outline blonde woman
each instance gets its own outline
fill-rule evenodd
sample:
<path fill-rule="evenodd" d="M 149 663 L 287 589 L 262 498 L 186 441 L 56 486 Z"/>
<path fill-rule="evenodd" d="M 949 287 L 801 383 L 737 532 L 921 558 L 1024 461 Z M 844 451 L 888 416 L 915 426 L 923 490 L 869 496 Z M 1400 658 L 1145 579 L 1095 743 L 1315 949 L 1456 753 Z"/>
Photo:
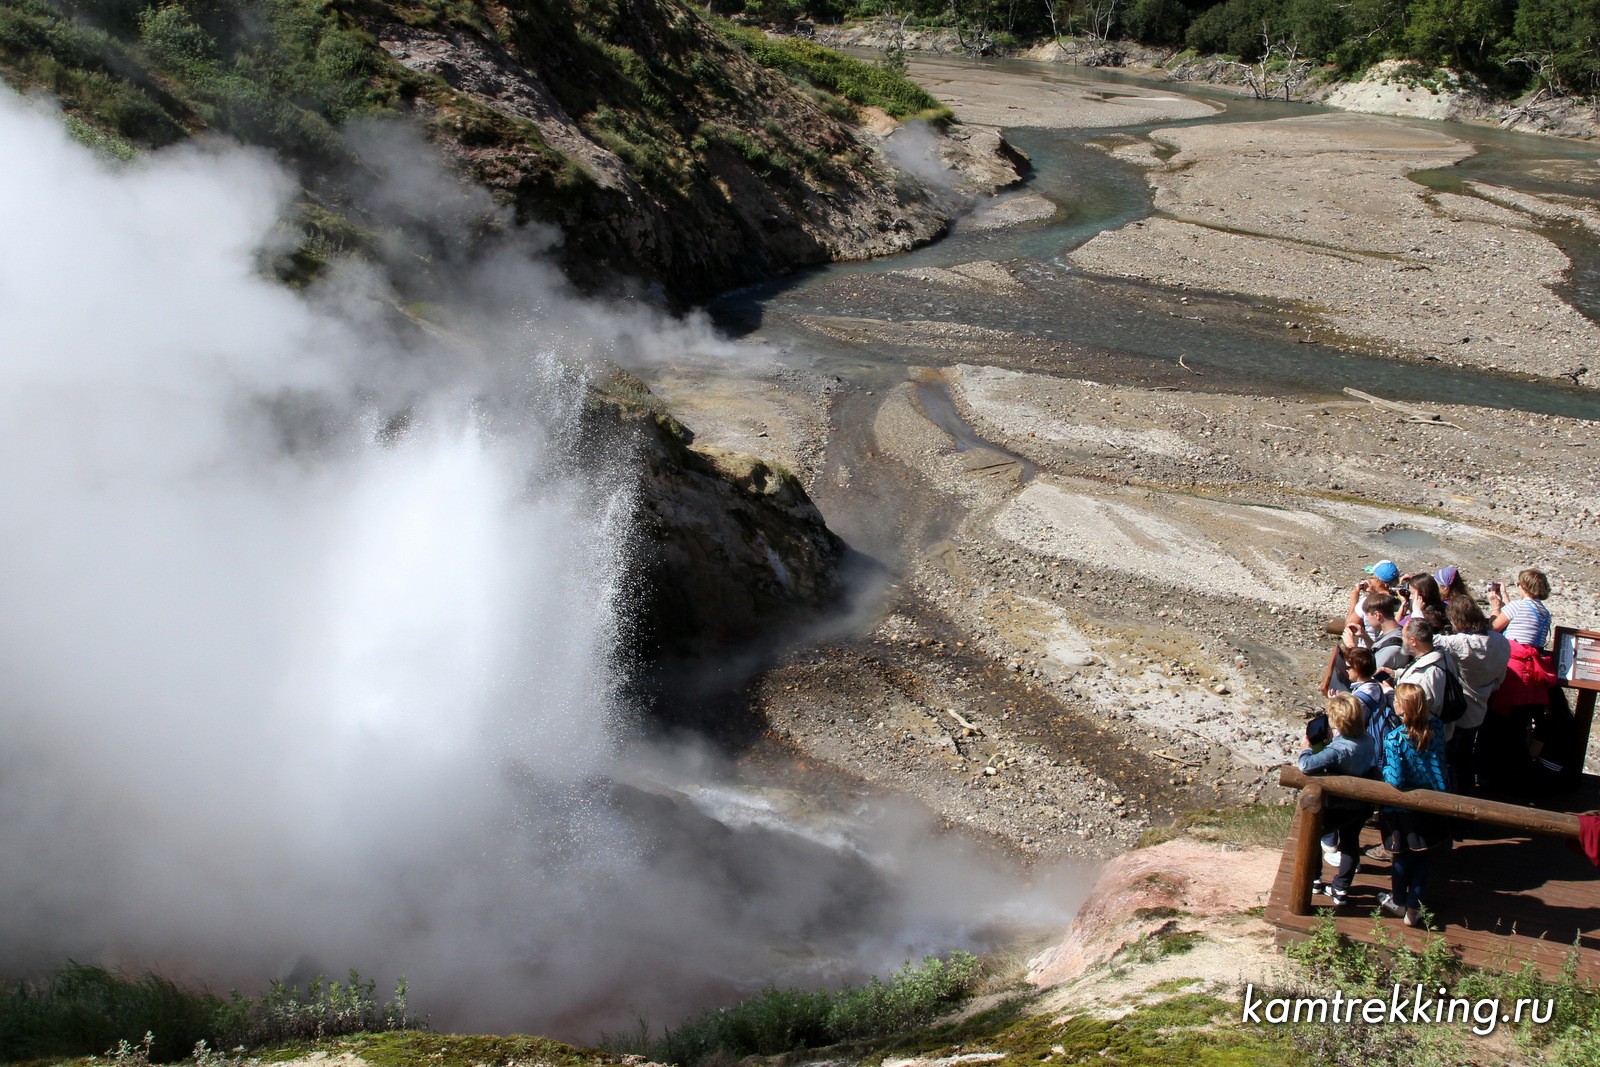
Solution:
<path fill-rule="evenodd" d="M 1442 723 L 1430 713 L 1426 694 L 1418 684 L 1402 683 L 1394 691 L 1393 706 L 1400 723 L 1384 738 L 1382 776 L 1386 783 L 1400 790 L 1421 789 L 1447 791 L 1449 780 Z M 1401 808 L 1384 808 L 1385 845 L 1392 854 L 1392 892 L 1380 896 L 1380 907 L 1388 914 L 1403 918 L 1408 927 L 1421 925 L 1422 894 L 1427 878 L 1430 852 L 1442 847 L 1448 842 L 1443 819 Z"/>
<path fill-rule="evenodd" d="M 1319 752 L 1313 749 L 1309 727 L 1306 747 L 1297 760 L 1299 768 L 1306 774 L 1334 774 L 1366 777 L 1372 772 L 1377 762 L 1377 744 L 1367 731 L 1367 713 L 1360 699 L 1350 691 L 1329 695 L 1326 712 L 1331 739 Z M 1345 904 L 1360 859 L 1360 831 L 1372 809 L 1370 805 L 1330 798 L 1325 816 L 1323 845 L 1324 859 L 1338 867 L 1332 883 L 1320 886 L 1336 907 Z"/>
<path fill-rule="evenodd" d="M 1517 587 L 1523 598 L 1507 603 L 1498 581 L 1490 587 L 1490 625 L 1510 641 L 1510 662 L 1506 666 L 1506 678 L 1490 698 L 1490 718 L 1487 731 L 1497 744 L 1519 752 L 1526 743 L 1526 731 L 1531 712 L 1549 701 L 1550 686 L 1555 685 L 1555 664 L 1543 648 L 1550 639 L 1550 609 L 1544 606 L 1544 599 L 1550 595 L 1550 579 L 1541 571 L 1530 567 L 1517 576 Z"/>

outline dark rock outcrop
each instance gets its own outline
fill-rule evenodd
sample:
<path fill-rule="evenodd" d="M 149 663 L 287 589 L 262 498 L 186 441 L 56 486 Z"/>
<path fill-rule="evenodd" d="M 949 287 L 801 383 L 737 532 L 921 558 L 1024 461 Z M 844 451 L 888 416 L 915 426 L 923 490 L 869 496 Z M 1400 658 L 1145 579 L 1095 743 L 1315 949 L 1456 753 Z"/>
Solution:
<path fill-rule="evenodd" d="M 586 440 L 599 457 L 633 453 L 632 472 L 637 472 L 640 509 L 637 570 L 641 599 L 636 644 L 644 655 L 656 658 L 684 657 L 755 644 L 784 626 L 823 612 L 841 593 L 840 566 L 846 551 L 793 474 L 766 460 L 721 449 L 694 446 L 692 434 L 673 418 L 638 378 L 618 370 L 591 387 Z"/>

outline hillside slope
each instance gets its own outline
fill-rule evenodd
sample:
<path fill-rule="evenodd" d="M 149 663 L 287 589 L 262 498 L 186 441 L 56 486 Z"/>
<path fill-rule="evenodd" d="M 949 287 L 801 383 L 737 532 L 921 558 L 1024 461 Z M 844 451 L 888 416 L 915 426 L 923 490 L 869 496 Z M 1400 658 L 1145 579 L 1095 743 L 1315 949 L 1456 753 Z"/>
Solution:
<path fill-rule="evenodd" d="M 302 272 L 371 238 L 358 194 L 364 176 L 343 135 L 349 121 L 411 116 L 456 165 L 525 221 L 553 222 L 564 234 L 562 264 L 579 283 L 599 284 L 619 273 L 659 283 L 675 297 L 692 298 L 819 262 L 897 252 L 942 234 L 954 203 L 898 172 L 861 125 L 864 103 L 899 117 L 947 115 L 933 99 L 895 75 L 808 46 L 770 45 L 757 33 L 713 25 L 679 0 L 180 0 L 0 0 L 0 78 L 25 91 L 42 90 L 59 98 L 80 135 L 122 155 L 213 131 L 270 148 L 298 169 L 307 194 L 310 243 L 295 267 Z M 1016 156 L 992 159 L 1002 184 L 1016 178 Z"/>

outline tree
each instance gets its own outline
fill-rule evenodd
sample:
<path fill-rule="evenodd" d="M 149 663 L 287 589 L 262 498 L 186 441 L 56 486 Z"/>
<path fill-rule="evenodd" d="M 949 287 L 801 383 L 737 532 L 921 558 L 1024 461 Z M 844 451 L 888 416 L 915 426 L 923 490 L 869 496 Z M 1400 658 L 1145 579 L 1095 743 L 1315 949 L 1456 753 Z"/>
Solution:
<path fill-rule="evenodd" d="M 1259 57 L 1254 64 L 1242 62 L 1231 64 L 1242 73 L 1253 95 L 1260 100 L 1274 98 L 1281 92 L 1284 101 L 1290 100 L 1294 91 L 1309 73 L 1311 64 L 1301 56 L 1299 46 L 1292 34 L 1274 31 L 1269 23 L 1263 22 L 1260 33 Z"/>
<path fill-rule="evenodd" d="M 1520 0 L 1514 16 L 1514 47 L 1516 51 L 1507 62 L 1525 66 L 1542 87 L 1557 95 L 1580 91 L 1592 95 L 1600 90 L 1600 0 Z"/>
<path fill-rule="evenodd" d="M 1459 68 L 1482 72 L 1486 67 L 1496 44 L 1509 35 L 1513 19 L 1513 11 L 1510 0 L 1412 0 L 1407 9 L 1406 43 L 1415 58 L 1436 63 L 1447 62 Z"/>
<path fill-rule="evenodd" d="M 1171 45 L 1180 43 L 1190 20 L 1189 10 L 1178 0 L 1134 0 L 1123 20 L 1125 31 L 1134 38 L 1145 43 Z"/>
<path fill-rule="evenodd" d="M 1086 35 L 1093 40 L 1104 42 L 1110 39 L 1118 24 L 1118 15 L 1126 0 L 1081 0 L 1081 6 L 1085 19 Z"/>
<path fill-rule="evenodd" d="M 1190 24 L 1186 35 L 1187 46 L 1199 52 L 1237 56 L 1247 64 L 1263 57 L 1266 46 L 1263 42 L 1263 31 L 1274 37 L 1281 31 L 1282 9 L 1274 0 L 1226 0 L 1222 3 L 1202 11 Z"/>
<path fill-rule="evenodd" d="M 1063 0 L 1042 0 L 1051 26 L 1052 40 L 1059 40 L 1061 33 L 1058 21 L 1058 14 Z"/>
<path fill-rule="evenodd" d="M 1295 42 L 1300 53 L 1322 59 L 1332 56 L 1349 35 L 1349 23 L 1343 6 L 1330 0 L 1289 0 L 1284 13 L 1284 25 L 1287 35 Z"/>

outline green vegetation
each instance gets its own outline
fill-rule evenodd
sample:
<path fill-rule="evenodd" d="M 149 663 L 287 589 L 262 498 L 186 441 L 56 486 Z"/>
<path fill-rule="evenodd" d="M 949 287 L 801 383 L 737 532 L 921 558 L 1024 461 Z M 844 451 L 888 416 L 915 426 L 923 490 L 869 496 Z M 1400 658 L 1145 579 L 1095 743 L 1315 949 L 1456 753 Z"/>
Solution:
<path fill-rule="evenodd" d="M 707 1011 L 670 1030 L 651 1051 L 656 1060 L 693 1067 L 715 1057 L 776 1054 L 852 1041 L 886 1038 L 918 1026 L 955 1006 L 971 992 L 978 978 L 977 960 L 969 954 L 956 952 L 946 961 L 927 956 L 920 965 L 907 964 L 886 982 L 873 977 L 867 984 L 832 992 L 769 988 L 729 1008 Z"/>
<path fill-rule="evenodd" d="M 341 1034 L 414 1028 L 421 1023 L 407 1011 L 404 980 L 388 1003 L 378 999 L 373 982 L 364 982 L 354 970 L 344 982 L 315 977 L 304 990 L 275 982 L 262 997 L 246 997 L 236 992 L 225 999 L 203 991 L 187 990 L 152 972 L 136 976 L 71 962 L 41 981 L 20 981 L 0 991 L 0 1062 L 97 1055 L 124 1043 L 129 1056 L 135 1052 L 152 1062 L 171 1062 L 188 1057 L 201 1041 L 213 1048 L 257 1048 L 293 1040 L 317 1039 Z"/>
<path fill-rule="evenodd" d="M 761 64 L 856 104 L 877 107 L 897 118 L 919 118 L 943 121 L 951 118 L 951 112 L 923 89 L 908 79 L 902 71 L 863 62 L 808 41 L 792 38 L 772 38 L 758 30 L 726 24 L 724 32 Z"/>
<path fill-rule="evenodd" d="M 1287 837 L 1293 816 L 1293 808 L 1286 805 L 1249 804 L 1225 809 L 1203 809 L 1184 813 L 1168 826 L 1151 828 L 1140 837 L 1139 847 L 1149 847 L 1180 836 L 1191 836 L 1200 840 L 1225 843 L 1242 847 L 1264 847 L 1279 851 Z"/>
<path fill-rule="evenodd" d="M 1600 1061 L 1600 990 L 1578 977 L 1576 952 L 1570 955 L 1561 973 L 1553 979 L 1543 977 L 1531 962 L 1506 959 L 1504 969 L 1469 969 L 1462 966 L 1441 935 L 1431 935 L 1420 951 L 1409 947 L 1374 917 L 1371 945 L 1340 936 L 1330 915 L 1317 924 L 1308 939 L 1288 948 L 1288 955 L 1301 965 L 1306 981 L 1262 992 L 1262 996 L 1323 996 L 1330 988 L 1340 988 L 1347 996 L 1388 995 L 1396 983 L 1409 990 L 1419 983 L 1426 989 L 1448 988 L 1450 996 L 1474 1000 L 1497 997 L 1504 1005 L 1522 999 L 1552 1002 L 1549 1020 L 1536 1025 L 1507 1026 L 1524 1053 L 1518 1059 L 1561 1067 L 1588 1067 Z M 1288 1028 L 1292 1041 L 1312 1062 L 1339 1064 L 1426 1064 L 1458 1061 L 1465 1036 L 1460 1028 L 1444 1026 L 1368 1026 L 1358 1023 L 1301 1023 Z"/>
<path fill-rule="evenodd" d="M 20 88 L 43 88 L 58 96 L 81 123 L 130 144 L 161 145 L 203 128 L 218 128 L 245 142 L 274 148 L 293 160 L 330 160 L 343 153 L 334 128 L 352 115 L 394 111 L 408 91 L 406 76 L 348 16 L 320 0 L 259 0 L 248 4 L 182 0 L 153 3 L 140 0 L 4 0 L 0 5 L 0 73 Z"/>
<path fill-rule="evenodd" d="M 1059 34 L 1125 40 L 1235 58 L 1247 63 L 1294 60 L 1327 65 L 1334 74 L 1354 75 L 1381 59 L 1413 59 L 1428 73 L 1447 66 L 1506 93 L 1539 88 L 1555 94 L 1600 95 L 1600 7 L 1590 0 L 1027 0 L 848 0 L 741 0 L 743 17 L 774 26 L 802 19 L 831 22 L 888 16 L 894 23 L 955 29 L 973 51 L 1003 51 L 1018 41 L 1047 40 Z"/>
<path fill-rule="evenodd" d="M 1176 921 L 1169 921 L 1160 928 L 1127 944 L 1117 953 L 1112 962 L 1112 973 L 1119 973 L 1129 966 L 1150 964 L 1168 956 L 1187 954 L 1205 939 L 1200 932 L 1180 930 Z"/>
<path fill-rule="evenodd" d="M 553 222 L 566 233 L 559 255 L 579 285 L 608 278 L 619 266 L 660 280 L 679 293 L 714 288 L 782 267 L 795 242 L 768 236 L 773 220 L 799 227 L 817 196 L 867 185 L 895 195 L 863 145 L 834 124 L 856 122 L 860 105 L 878 106 L 897 116 L 945 120 L 950 113 L 901 75 L 807 43 L 770 41 L 757 30 L 735 28 L 681 0 L 513 0 L 505 4 L 466 0 L 0 0 L 0 79 L 24 91 L 44 91 L 60 99 L 72 137 L 114 159 L 211 131 L 271 150 L 302 179 L 302 227 L 297 250 L 275 256 L 270 268 L 291 285 L 310 282 L 335 258 L 372 254 L 382 221 L 364 212 L 366 174 L 343 130 L 354 119 L 412 118 L 520 221 Z M 506 56 L 509 81 L 525 71 L 589 139 L 616 157 L 647 198 L 598 175 L 583 153 L 566 154 L 547 143 L 539 125 L 394 60 L 373 35 L 395 25 L 461 36 L 464 51 Z M 619 212 L 652 215 L 692 232 L 730 235 L 711 249 L 654 241 L 644 257 L 614 221 Z M 772 195 L 762 230 L 735 199 Z"/>
<path fill-rule="evenodd" d="M 1092 1064 L 1102 1067 L 1281 1067 L 1296 1060 L 1295 1051 L 1283 1035 L 1259 1029 L 1226 1025 L 1238 1015 L 1238 1006 L 1205 992 L 1194 991 L 1135 1006 L 1115 1020 L 1083 1015 L 1060 1019 L 1055 1015 L 1027 1015 L 1027 1001 L 1015 1000 L 957 1023 L 941 1025 L 880 1047 L 885 1056 L 947 1056 L 990 1052 L 1004 1055 L 990 1067 L 1035 1067 L 1046 1060 L 1053 1065 Z"/>

